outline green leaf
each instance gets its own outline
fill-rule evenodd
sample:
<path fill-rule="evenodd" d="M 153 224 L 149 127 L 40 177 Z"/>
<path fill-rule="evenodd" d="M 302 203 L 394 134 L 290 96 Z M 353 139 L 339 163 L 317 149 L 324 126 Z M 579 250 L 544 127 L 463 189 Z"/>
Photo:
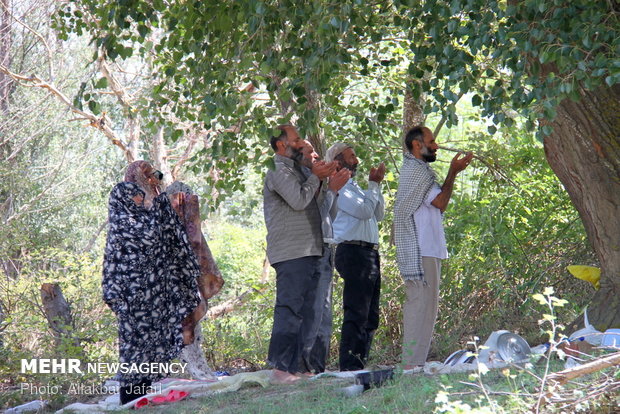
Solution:
<path fill-rule="evenodd" d="M 560 299 L 553 297 L 552 300 L 553 306 L 559 307 L 563 307 L 567 304 L 570 303 L 566 300 L 562 299 Z"/>
<path fill-rule="evenodd" d="M 100 104 L 97 102 L 93 100 L 92 100 L 88 102 L 88 106 L 90 110 L 94 115 L 98 115 L 100 112 Z"/>
<path fill-rule="evenodd" d="M 174 143 L 175 142 L 183 135 L 183 130 L 176 129 L 178 130 L 174 130 L 171 135 L 171 139 Z"/>
<path fill-rule="evenodd" d="M 108 84 L 108 82 L 107 78 L 103 77 L 97 81 L 97 82 L 94 87 L 97 89 L 100 89 L 107 88 Z"/>
<path fill-rule="evenodd" d="M 300 85 L 293 88 L 293 92 L 297 97 L 301 97 L 306 95 L 306 90 L 302 85 L 301 87 Z"/>
<path fill-rule="evenodd" d="M 138 31 L 140 35 L 140 37 L 144 39 L 147 35 L 149 32 L 149 28 L 144 25 L 138 25 Z"/>

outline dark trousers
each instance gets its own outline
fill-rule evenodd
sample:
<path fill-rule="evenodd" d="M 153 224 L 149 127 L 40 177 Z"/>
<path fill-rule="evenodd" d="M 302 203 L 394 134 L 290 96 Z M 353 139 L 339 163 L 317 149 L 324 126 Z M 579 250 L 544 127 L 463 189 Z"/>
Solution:
<path fill-rule="evenodd" d="M 380 261 L 378 251 L 371 248 L 348 244 L 339 244 L 336 251 L 335 266 L 344 281 L 343 300 L 343 307 L 344 311 L 339 354 L 340 371 L 349 371 L 363 369 L 368 357 L 373 337 L 379 323 L 379 307 L 381 279 L 380 274 Z"/>
<path fill-rule="evenodd" d="M 309 372 L 321 373 L 325 371 L 327 357 L 329 353 L 330 344 L 332 329 L 332 287 L 333 265 L 333 247 L 324 243 L 323 255 L 317 262 L 319 276 L 313 309 L 314 317 L 314 323 L 311 325 L 306 325 L 308 331 L 304 333 L 304 346 L 302 355 L 302 359 Z"/>
<path fill-rule="evenodd" d="M 313 304 L 315 300 L 318 279 L 317 262 L 320 256 L 309 256 L 277 263 L 272 265 L 276 271 L 276 302 L 274 310 L 274 321 L 268 355 L 268 362 L 277 369 L 291 373 L 306 371 L 308 370 L 299 366 L 304 342 L 304 333 L 314 322 Z"/>
<path fill-rule="evenodd" d="M 135 384 L 131 384 L 127 386 L 121 386 L 119 391 L 120 397 L 120 404 L 123 405 L 129 402 L 139 398 L 149 393 L 149 389 L 152 383 L 152 380 L 143 380 Z"/>

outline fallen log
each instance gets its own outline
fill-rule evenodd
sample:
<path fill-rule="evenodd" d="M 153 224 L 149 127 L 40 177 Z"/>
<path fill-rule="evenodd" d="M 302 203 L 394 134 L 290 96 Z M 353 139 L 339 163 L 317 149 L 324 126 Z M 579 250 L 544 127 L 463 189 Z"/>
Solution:
<path fill-rule="evenodd" d="M 557 384 L 562 385 L 573 379 L 611 367 L 620 365 L 620 352 L 617 352 L 597 359 L 579 366 L 548 375 L 548 379 L 551 384 Z"/>

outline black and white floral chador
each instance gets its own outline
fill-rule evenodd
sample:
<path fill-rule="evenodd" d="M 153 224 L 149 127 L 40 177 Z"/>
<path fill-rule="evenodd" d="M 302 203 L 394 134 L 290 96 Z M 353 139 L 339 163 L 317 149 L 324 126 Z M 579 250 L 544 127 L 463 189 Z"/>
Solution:
<path fill-rule="evenodd" d="M 109 226 L 104 258 L 102 287 L 104 300 L 116 314 L 118 319 L 120 362 L 132 364 L 151 363 L 165 363 L 177 357 L 183 348 L 182 321 L 200 302 L 196 281 L 200 271 L 195 255 L 191 248 L 184 228 L 172 207 L 165 193 L 156 197 L 150 210 L 132 200 L 135 195 L 145 195 L 137 184 L 130 182 L 121 182 L 114 187 L 109 197 Z M 162 376 L 157 373 L 121 373 L 121 387 L 145 380 L 157 380 Z"/>

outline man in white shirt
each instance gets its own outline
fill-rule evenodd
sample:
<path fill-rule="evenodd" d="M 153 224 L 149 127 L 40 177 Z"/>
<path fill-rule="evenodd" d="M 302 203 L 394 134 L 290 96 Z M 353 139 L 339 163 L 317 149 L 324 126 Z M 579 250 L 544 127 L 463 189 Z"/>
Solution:
<path fill-rule="evenodd" d="M 452 159 L 448 175 L 440 188 L 435 174 L 428 164 L 435 161 L 438 146 L 430 129 L 423 127 L 414 127 L 405 136 L 405 146 L 407 150 L 404 154 L 398 189 L 394 209 L 394 232 L 397 251 L 397 260 L 400 272 L 405 281 L 406 299 L 403 309 L 403 352 L 402 357 L 404 369 L 413 369 L 424 366 L 428 353 L 438 309 L 439 287 L 441 260 L 448 257 L 442 220 L 442 216 L 451 197 L 456 176 L 469 165 L 473 156 L 471 152 L 462 157 L 458 154 Z"/>
<path fill-rule="evenodd" d="M 381 193 L 380 184 L 384 177 L 385 167 L 383 163 L 378 167 L 370 169 L 368 190 L 363 190 L 353 179 L 359 162 L 353 149 L 348 144 L 336 143 L 327 150 L 326 161 L 338 161 L 341 167 L 349 170 L 352 177 L 338 193 L 337 202 L 338 211 L 333 226 L 334 239 L 338 245 L 335 257 L 335 266 L 344 281 L 343 298 L 343 307 L 344 311 L 339 354 L 340 371 L 349 371 L 363 369 L 367 360 L 373 337 L 379 323 L 379 305 L 381 278 L 380 274 L 378 221 L 384 218 L 384 200 Z"/>

